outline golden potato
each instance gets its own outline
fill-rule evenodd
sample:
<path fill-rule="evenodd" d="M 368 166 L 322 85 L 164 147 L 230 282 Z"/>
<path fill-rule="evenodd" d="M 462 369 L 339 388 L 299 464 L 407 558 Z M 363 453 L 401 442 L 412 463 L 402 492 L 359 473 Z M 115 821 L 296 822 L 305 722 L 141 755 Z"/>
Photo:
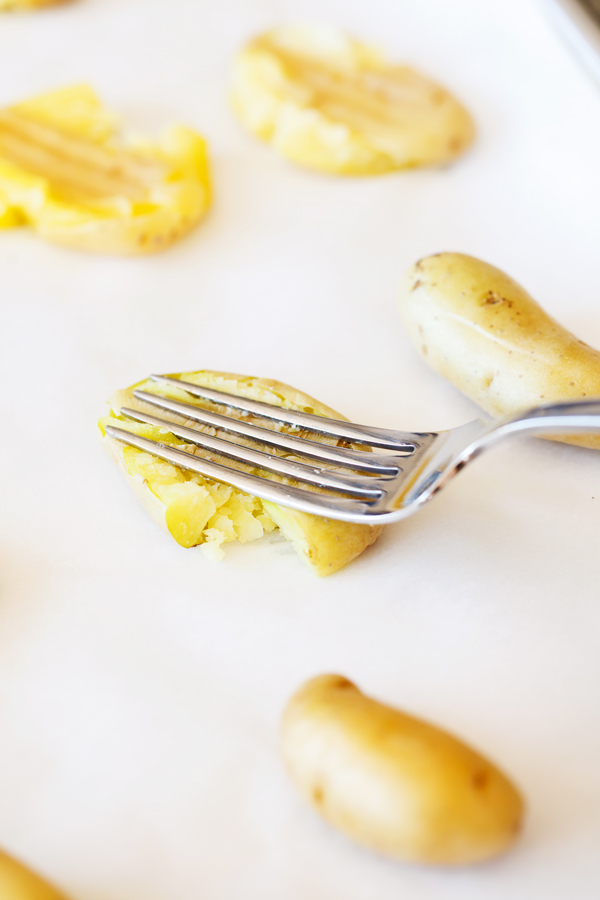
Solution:
<path fill-rule="evenodd" d="M 323 675 L 306 682 L 289 701 L 282 720 L 282 750 L 289 773 L 302 794 L 331 823 L 353 839 L 377 851 L 409 861 L 447 865 L 476 863 L 504 852 L 515 839 L 522 825 L 524 803 L 517 789 L 497 767 L 461 741 L 442 730 L 363 695 L 353 683 L 338 675 Z"/>
<path fill-rule="evenodd" d="M 65 896 L 27 868 L 0 850 L 0 900 L 66 900 Z"/>
<path fill-rule="evenodd" d="M 164 249 L 191 230 L 204 216 L 210 206 L 210 185 L 206 142 L 197 134 L 184 126 L 173 127 L 157 142 L 139 138 L 118 139 L 115 118 L 102 104 L 92 89 L 84 84 L 51 93 L 0 111 L 0 227 L 30 225 L 42 238 L 77 249 L 101 253 L 125 255 L 149 254 Z"/>
<path fill-rule="evenodd" d="M 548 315 L 519 284 L 495 267 L 473 257 L 456 253 L 442 253 L 421 260 L 409 271 L 400 301 L 400 314 L 412 341 L 427 363 L 491 415 L 506 415 L 546 403 L 600 397 L 600 353 L 574 336 Z M 584 434 L 553 439 L 600 449 L 600 435 Z"/>
<path fill-rule="evenodd" d="M 331 173 L 346 175 L 373 175 L 397 169 L 445 162 L 461 154 L 473 139 L 473 122 L 463 106 L 444 89 L 409 67 L 391 65 L 375 50 L 334 29 L 282 27 L 257 37 L 241 51 L 234 65 L 231 96 L 234 109 L 242 122 L 251 132 L 271 144 L 283 155 L 298 163 Z"/>
<path fill-rule="evenodd" d="M 215 456 L 201 448 L 190 445 L 159 428 L 119 417 L 119 410 L 125 406 L 157 414 L 155 409 L 133 397 L 134 387 L 200 406 L 209 405 L 183 391 L 147 380 L 115 394 L 110 400 L 111 416 L 100 420 L 104 446 L 126 477 L 127 481 L 151 516 L 183 547 L 200 546 L 206 554 L 218 559 L 222 557 L 222 544 L 233 541 L 250 542 L 277 528 L 290 541 L 301 558 L 319 575 L 328 575 L 342 568 L 374 542 L 383 530 L 383 526 L 357 525 L 312 515 L 275 505 L 161 460 L 151 454 L 123 444 L 105 433 L 104 426 L 109 422 L 152 439 L 175 445 L 201 456 Z M 193 383 L 284 407 L 339 419 L 344 417 L 313 398 L 279 381 L 209 371 L 200 371 L 174 376 Z M 247 416 L 243 420 L 265 425 L 264 421 Z M 197 428 L 214 433 L 211 429 L 195 424 Z M 230 460 L 223 460 L 229 465 L 236 465 Z M 235 415 L 235 410 L 228 410 L 228 414 Z M 324 443 L 334 442 L 323 437 Z"/>

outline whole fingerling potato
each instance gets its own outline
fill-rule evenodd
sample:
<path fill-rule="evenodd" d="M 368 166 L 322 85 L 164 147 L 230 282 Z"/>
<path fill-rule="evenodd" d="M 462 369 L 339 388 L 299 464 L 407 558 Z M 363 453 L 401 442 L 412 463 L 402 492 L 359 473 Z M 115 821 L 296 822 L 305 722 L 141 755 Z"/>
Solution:
<path fill-rule="evenodd" d="M 13 858 L 0 851 L 0 900 L 66 900 L 65 896 Z"/>
<path fill-rule="evenodd" d="M 442 253 L 419 260 L 410 270 L 400 299 L 400 314 L 412 341 L 427 363 L 491 415 L 504 415 L 547 403 L 600 397 L 600 353 L 574 336 L 548 315 L 519 284 L 500 270 L 474 257 L 456 253 Z M 556 439 L 600 450 L 600 437 L 596 435 L 575 435 Z"/>
<path fill-rule="evenodd" d="M 287 704 L 282 723 L 283 754 L 291 777 L 305 798 L 332 824 L 358 842 L 377 851 L 410 861 L 446 865 L 475 863 L 500 854 L 512 844 L 521 828 L 525 803 L 517 789 L 497 767 L 456 738 L 438 728 L 367 697 L 352 683 L 340 675 L 323 675 L 306 682 Z"/>

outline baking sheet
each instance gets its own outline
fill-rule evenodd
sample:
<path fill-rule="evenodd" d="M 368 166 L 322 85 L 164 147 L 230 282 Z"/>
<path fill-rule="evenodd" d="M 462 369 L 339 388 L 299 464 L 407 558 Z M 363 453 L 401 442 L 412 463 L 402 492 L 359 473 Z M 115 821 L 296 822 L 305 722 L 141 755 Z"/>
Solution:
<path fill-rule="evenodd" d="M 154 372 L 211 368 L 275 377 L 313 394 L 357 421 L 416 430 L 441 429 L 472 419 L 477 410 L 420 361 L 402 331 L 395 305 L 404 270 L 422 255 L 449 249 L 471 253 L 506 269 L 560 320 L 590 344 L 600 345 L 598 250 L 600 94 L 581 71 L 534 0 L 400 0 L 276 2 L 272 0 L 82 0 L 52 11 L 0 20 L 0 104 L 88 80 L 128 123 L 149 131 L 183 120 L 209 136 L 216 190 L 214 211 L 191 237 L 160 257 L 138 260 L 96 259 L 43 244 L 25 230 L 1 234 L 0 695 L 0 844 L 44 872 L 76 900 L 390 900 L 559 900 L 597 897 L 600 868 L 599 578 L 600 468 L 595 452 L 525 438 L 485 455 L 418 516 L 387 529 L 377 544 L 343 572 L 319 581 L 281 540 L 231 547 L 220 565 L 180 548 L 149 521 L 100 447 L 95 423 L 112 391 Z M 528 827 L 513 853 L 488 865 L 453 872 L 392 863 L 351 844 L 305 807 L 286 779 L 278 751 L 278 721 L 285 700 L 305 678 L 322 671 L 341 671 L 370 693 L 459 733 L 502 764 L 522 786 L 529 803 Z M 452 167 L 362 180 L 336 180 L 294 167 L 244 133 L 227 108 L 225 88 L 231 57 L 245 38 L 275 23 L 301 20 L 340 24 L 444 82 L 472 109 L 480 132 L 474 149 Z"/>

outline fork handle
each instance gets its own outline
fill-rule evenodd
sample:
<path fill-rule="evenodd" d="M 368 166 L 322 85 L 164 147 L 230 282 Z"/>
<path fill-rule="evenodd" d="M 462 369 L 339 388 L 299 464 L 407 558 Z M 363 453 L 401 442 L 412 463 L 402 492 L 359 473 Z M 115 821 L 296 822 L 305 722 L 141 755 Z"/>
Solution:
<path fill-rule="evenodd" d="M 584 431 L 598 434 L 597 449 L 600 449 L 600 399 L 580 401 L 570 401 L 534 407 L 517 414 L 495 420 L 486 426 L 482 420 L 477 420 L 447 433 L 461 441 L 466 440 L 457 452 L 452 440 L 442 454 L 450 453 L 450 459 L 444 455 L 433 458 L 428 467 L 430 473 L 417 488 L 413 498 L 421 502 L 427 500 L 470 461 L 505 437 L 528 433 L 558 437 L 567 434 L 581 435 Z"/>
<path fill-rule="evenodd" d="M 578 401 L 570 401 L 535 407 L 514 416 L 510 416 L 493 423 L 483 439 L 484 445 L 510 434 L 525 433 L 535 433 L 543 435 L 577 434 L 583 432 L 597 432 L 600 436 L 600 399 Z"/>

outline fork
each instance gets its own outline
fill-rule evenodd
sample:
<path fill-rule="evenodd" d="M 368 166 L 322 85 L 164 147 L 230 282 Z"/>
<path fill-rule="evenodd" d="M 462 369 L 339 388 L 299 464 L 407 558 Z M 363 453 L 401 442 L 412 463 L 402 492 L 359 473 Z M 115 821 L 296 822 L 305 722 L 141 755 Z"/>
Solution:
<path fill-rule="evenodd" d="M 236 410 L 240 418 L 138 389 L 133 396 L 167 415 L 157 416 L 124 406 L 119 414 L 135 421 L 163 428 L 180 439 L 252 469 L 273 474 L 271 478 L 138 435 L 108 423 L 104 428 L 111 437 L 179 466 L 274 503 L 308 513 L 349 522 L 375 525 L 398 521 L 416 512 L 451 480 L 469 461 L 506 436 L 528 433 L 548 435 L 600 432 L 600 400 L 569 402 L 541 406 L 488 423 L 479 419 L 443 432 L 412 433 L 366 426 L 296 411 L 199 386 L 170 376 L 150 375 L 150 379 L 163 387 L 174 387 L 211 404 Z M 335 446 L 302 436 L 293 430 L 368 448 Z M 285 433 L 244 420 L 251 416 L 294 429 Z M 227 438 L 207 434 L 190 424 L 204 426 L 227 434 Z M 234 437 L 257 444 L 255 448 L 234 441 Z M 185 420 L 185 425 L 166 417 L 174 415 Z"/>
<path fill-rule="evenodd" d="M 600 79 L 600 5 L 597 0 L 546 0 L 546 4 L 556 23 L 562 31 L 564 38 L 583 64 L 593 76 Z"/>

